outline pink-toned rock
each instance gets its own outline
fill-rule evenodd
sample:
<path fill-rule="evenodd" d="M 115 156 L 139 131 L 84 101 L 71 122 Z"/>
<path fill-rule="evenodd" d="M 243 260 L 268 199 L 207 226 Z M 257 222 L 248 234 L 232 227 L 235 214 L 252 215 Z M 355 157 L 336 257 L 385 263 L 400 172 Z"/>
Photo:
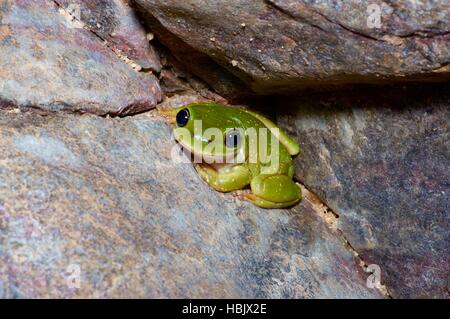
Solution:
<path fill-rule="evenodd" d="M 135 62 L 141 67 L 145 69 L 150 69 L 156 72 L 160 72 L 161 66 L 158 55 L 148 41 L 145 31 L 132 10 L 126 0 L 110 0 L 106 1 L 102 0 L 55 0 L 62 8 L 71 13 L 74 18 L 79 20 L 84 23 L 87 28 L 106 41 L 109 45 L 123 54 Z"/>
<path fill-rule="evenodd" d="M 15 107 L 39 109 L 45 112 L 54 111 L 87 112 L 99 114 L 127 114 L 144 111 L 153 108 L 161 98 L 161 91 L 157 80 L 153 75 L 138 72 L 125 62 L 109 47 L 95 35 L 84 28 L 61 8 L 51 1 L 23 1 L 15 0 L 3 2 L 0 8 L 0 100 L 1 104 Z"/>
<path fill-rule="evenodd" d="M 0 297 L 53 298 L 338 298 L 382 298 L 382 294 L 366 286 L 367 273 L 361 268 L 339 232 L 330 229 L 312 203 L 306 200 L 291 210 L 264 210 L 231 195 L 218 193 L 204 183 L 190 163 L 177 163 L 172 156 L 175 145 L 168 124 L 146 114 L 122 118 L 105 118 L 97 116 L 54 113 L 47 116 L 3 111 L 0 120 L 0 287 Z"/>

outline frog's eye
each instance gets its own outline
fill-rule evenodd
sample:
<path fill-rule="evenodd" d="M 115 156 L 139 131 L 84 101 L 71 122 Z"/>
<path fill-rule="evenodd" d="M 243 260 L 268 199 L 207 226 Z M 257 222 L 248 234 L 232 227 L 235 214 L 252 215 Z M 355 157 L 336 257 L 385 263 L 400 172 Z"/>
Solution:
<path fill-rule="evenodd" d="M 225 145 L 229 148 L 235 148 L 241 145 L 241 135 L 238 129 L 233 129 L 229 131 L 228 131 L 225 136 Z"/>
<path fill-rule="evenodd" d="M 176 116 L 176 122 L 179 127 L 183 127 L 188 123 L 190 116 L 189 110 L 187 109 L 183 109 L 179 111 Z"/>

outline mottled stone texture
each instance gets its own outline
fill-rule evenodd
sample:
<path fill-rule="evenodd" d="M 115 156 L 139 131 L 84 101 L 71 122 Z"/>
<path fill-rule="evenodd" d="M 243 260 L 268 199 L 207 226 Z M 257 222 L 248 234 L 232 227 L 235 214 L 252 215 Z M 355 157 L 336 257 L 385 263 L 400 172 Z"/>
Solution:
<path fill-rule="evenodd" d="M 170 159 L 174 143 L 170 137 L 170 129 L 166 124 L 148 114 L 134 117 L 109 119 L 90 115 L 59 115 L 39 116 L 29 113 L 3 112 L 0 120 L 0 297 L 268 297 L 272 298 L 335 297 L 382 297 L 376 290 L 366 288 L 366 276 L 338 232 L 330 230 L 310 202 L 305 201 L 292 210 L 263 210 L 230 195 L 217 193 L 201 181 L 191 164 L 176 164 Z M 69 265 L 79 265 L 81 272 L 81 289 L 71 289 L 66 285 Z"/>
<path fill-rule="evenodd" d="M 279 116 L 279 120 L 301 143 L 302 152 L 297 159 L 297 178 L 318 195 L 340 216 L 338 225 L 356 251 L 360 253 L 365 262 L 378 264 L 381 268 L 385 284 L 393 297 L 449 297 L 450 261 L 450 187 L 450 153 L 449 146 L 450 92 L 447 86 L 418 86 L 407 88 L 389 88 L 343 92 L 283 100 L 281 104 L 289 110 Z"/>
<path fill-rule="evenodd" d="M 149 72 L 137 72 L 131 60 L 148 70 L 157 71 L 166 97 L 159 107 L 173 107 L 204 100 L 227 102 L 187 71 L 192 71 L 218 92 L 229 98 L 258 94 L 297 92 L 301 88 L 351 85 L 357 82 L 380 83 L 403 80 L 441 81 L 449 78 L 449 1 L 339 1 L 247 0 L 217 1 L 193 0 L 135 0 L 144 20 L 171 52 L 163 50 L 161 63 L 149 44 L 126 0 L 50 1 L 0 0 L 0 297 L 106 297 L 152 297 L 381 298 L 387 296 L 366 286 L 367 275 L 360 264 L 379 264 L 383 281 L 392 297 L 449 297 L 450 260 L 449 213 L 450 154 L 449 145 L 450 91 L 444 85 L 352 90 L 282 98 L 264 101 L 278 113 L 278 122 L 301 143 L 302 153 L 297 159 L 296 177 L 323 200 L 340 216 L 337 220 L 310 192 L 300 204 L 289 210 L 262 210 L 231 195 L 215 192 L 202 181 L 190 163 L 176 163 L 173 156 L 177 153 L 168 125 L 154 112 L 123 118 L 112 118 L 80 113 L 125 115 L 153 109 L 163 96 L 156 77 Z M 380 28 L 368 28 L 368 4 L 380 4 L 382 18 Z M 68 285 L 79 268 L 81 277 L 79 290 Z M 186 68 L 172 59 L 172 53 Z"/>
<path fill-rule="evenodd" d="M 78 19 L 97 35 L 108 42 L 108 44 L 134 61 L 143 68 L 152 70 L 158 72 L 161 70 L 161 65 L 157 54 L 147 39 L 145 31 L 136 18 L 134 12 L 125 0 L 55 0 L 56 3 L 66 10 L 71 13 L 74 18 Z"/>
<path fill-rule="evenodd" d="M 227 85 L 230 91 L 236 90 L 242 80 L 255 92 L 259 94 L 294 92 L 301 88 L 331 86 L 364 82 L 371 83 L 384 83 L 388 81 L 419 80 L 430 80 L 437 81 L 450 78 L 448 64 L 450 60 L 450 5 L 448 1 L 368 1 L 346 1 L 242 0 L 220 1 L 194 0 L 136 0 L 142 10 L 147 11 L 146 15 L 158 21 L 155 31 L 180 59 L 190 58 L 182 54 L 189 47 L 226 69 L 240 80 L 233 80 L 230 74 L 227 82 L 210 80 L 220 72 L 208 62 L 206 70 L 189 61 L 191 70 L 225 93 L 223 86 Z M 369 5 L 378 5 L 381 21 L 380 28 L 370 28 L 378 22 L 372 18 L 378 11 Z M 167 41 L 169 32 L 176 39 Z"/>
<path fill-rule="evenodd" d="M 150 74 L 138 73 L 123 61 L 93 33 L 81 27 L 67 15 L 52 1 L 28 1 L 10 0 L 0 2 L 0 105 L 5 104 L 22 107 L 30 107 L 50 111 L 92 112 L 98 114 L 127 114 L 152 109 L 161 98 L 161 92 L 156 78 Z"/>

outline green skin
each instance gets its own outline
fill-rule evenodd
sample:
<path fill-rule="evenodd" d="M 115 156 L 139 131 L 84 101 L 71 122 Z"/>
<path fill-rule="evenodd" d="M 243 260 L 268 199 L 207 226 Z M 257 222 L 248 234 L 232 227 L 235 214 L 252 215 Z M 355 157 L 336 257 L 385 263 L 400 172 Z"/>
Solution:
<path fill-rule="evenodd" d="M 291 206 L 301 201 L 301 191 L 299 186 L 293 181 L 294 167 L 292 156 L 299 154 L 299 145 L 291 139 L 272 122 L 261 115 L 245 110 L 214 103 L 195 103 L 176 109 L 173 115 L 186 108 L 190 114 L 189 120 L 185 126 L 181 128 L 176 124 L 174 131 L 175 139 L 186 149 L 193 154 L 202 158 L 208 158 L 208 164 L 204 162 L 196 165 L 196 170 L 205 182 L 216 190 L 222 192 L 240 191 L 250 185 L 251 192 L 242 191 L 238 192 L 241 198 L 251 202 L 260 207 L 267 208 L 282 208 Z M 254 145 L 255 139 L 245 138 L 241 148 L 245 150 L 244 160 L 238 163 L 225 163 L 217 164 L 213 161 L 235 156 L 240 148 L 231 148 L 222 143 L 223 146 L 209 150 L 208 146 L 211 142 L 211 137 L 204 134 L 208 128 L 218 128 L 224 135 L 231 129 L 268 128 L 268 143 L 261 144 L 259 135 L 255 136 L 258 145 Z M 272 160 L 263 162 L 258 159 L 250 161 L 248 153 L 249 147 L 265 147 L 268 155 L 274 149 Z M 194 132 L 194 120 L 202 120 L 202 132 Z M 278 148 L 271 147 L 271 139 L 275 139 L 280 142 Z M 186 135 L 186 128 L 190 134 Z"/>

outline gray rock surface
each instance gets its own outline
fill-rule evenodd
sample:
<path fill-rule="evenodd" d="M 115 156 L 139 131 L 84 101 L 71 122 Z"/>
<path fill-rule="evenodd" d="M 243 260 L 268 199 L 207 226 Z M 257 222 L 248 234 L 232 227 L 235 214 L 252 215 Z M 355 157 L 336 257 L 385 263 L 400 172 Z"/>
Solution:
<path fill-rule="evenodd" d="M 322 199 L 339 215 L 338 227 L 367 264 L 380 265 L 385 284 L 393 297 L 414 298 L 449 297 L 450 263 L 450 187 L 450 155 L 449 144 L 450 92 L 447 85 L 435 86 L 416 86 L 408 88 L 385 88 L 312 95 L 301 98 L 284 99 L 279 103 L 289 110 L 279 115 L 279 122 L 300 141 L 302 151 L 297 160 L 297 178 Z"/>
<path fill-rule="evenodd" d="M 206 58 L 198 59 L 201 63 L 189 62 L 190 69 L 207 81 L 219 92 L 233 91 L 241 86 L 240 81 L 244 82 L 255 92 L 259 94 L 294 92 L 307 87 L 331 87 L 364 82 L 369 83 L 416 80 L 437 81 L 450 78 L 450 5 L 448 1 L 346 1 L 242 0 L 220 1 L 194 0 L 135 0 L 146 14 L 159 22 L 154 24 L 155 31 L 181 61 L 193 55 L 192 49 L 215 62 L 240 80 L 235 80 L 229 75 L 220 75 L 221 79 L 231 79 L 226 81 L 211 81 L 210 77 L 218 74 L 217 68 L 208 62 L 206 68 L 200 68 Z M 172 34 L 173 40 L 168 41 L 168 34 Z"/>
<path fill-rule="evenodd" d="M 0 7 L 0 105 L 12 105 L 18 107 L 27 107 L 50 111 L 89 112 L 99 114 L 129 114 L 153 108 L 161 98 L 161 92 L 156 78 L 150 74 L 138 73 L 122 60 L 93 33 L 83 28 L 52 1 L 3 1 Z"/>
<path fill-rule="evenodd" d="M 3 111 L 0 120 L 0 288 L 3 297 L 222 297 L 253 297 L 284 298 L 327 297 L 378 298 L 383 296 L 378 291 L 366 287 L 367 276 L 339 233 L 328 226 L 312 203 L 306 200 L 292 210 L 261 210 L 230 195 L 217 193 L 201 181 L 191 164 L 177 164 L 170 160 L 174 144 L 167 124 L 149 114 L 113 119 L 89 115 L 57 115 L 39 116 L 35 114 Z M 81 277 L 80 289 L 70 288 L 67 283 L 73 283 L 78 270 Z"/>

